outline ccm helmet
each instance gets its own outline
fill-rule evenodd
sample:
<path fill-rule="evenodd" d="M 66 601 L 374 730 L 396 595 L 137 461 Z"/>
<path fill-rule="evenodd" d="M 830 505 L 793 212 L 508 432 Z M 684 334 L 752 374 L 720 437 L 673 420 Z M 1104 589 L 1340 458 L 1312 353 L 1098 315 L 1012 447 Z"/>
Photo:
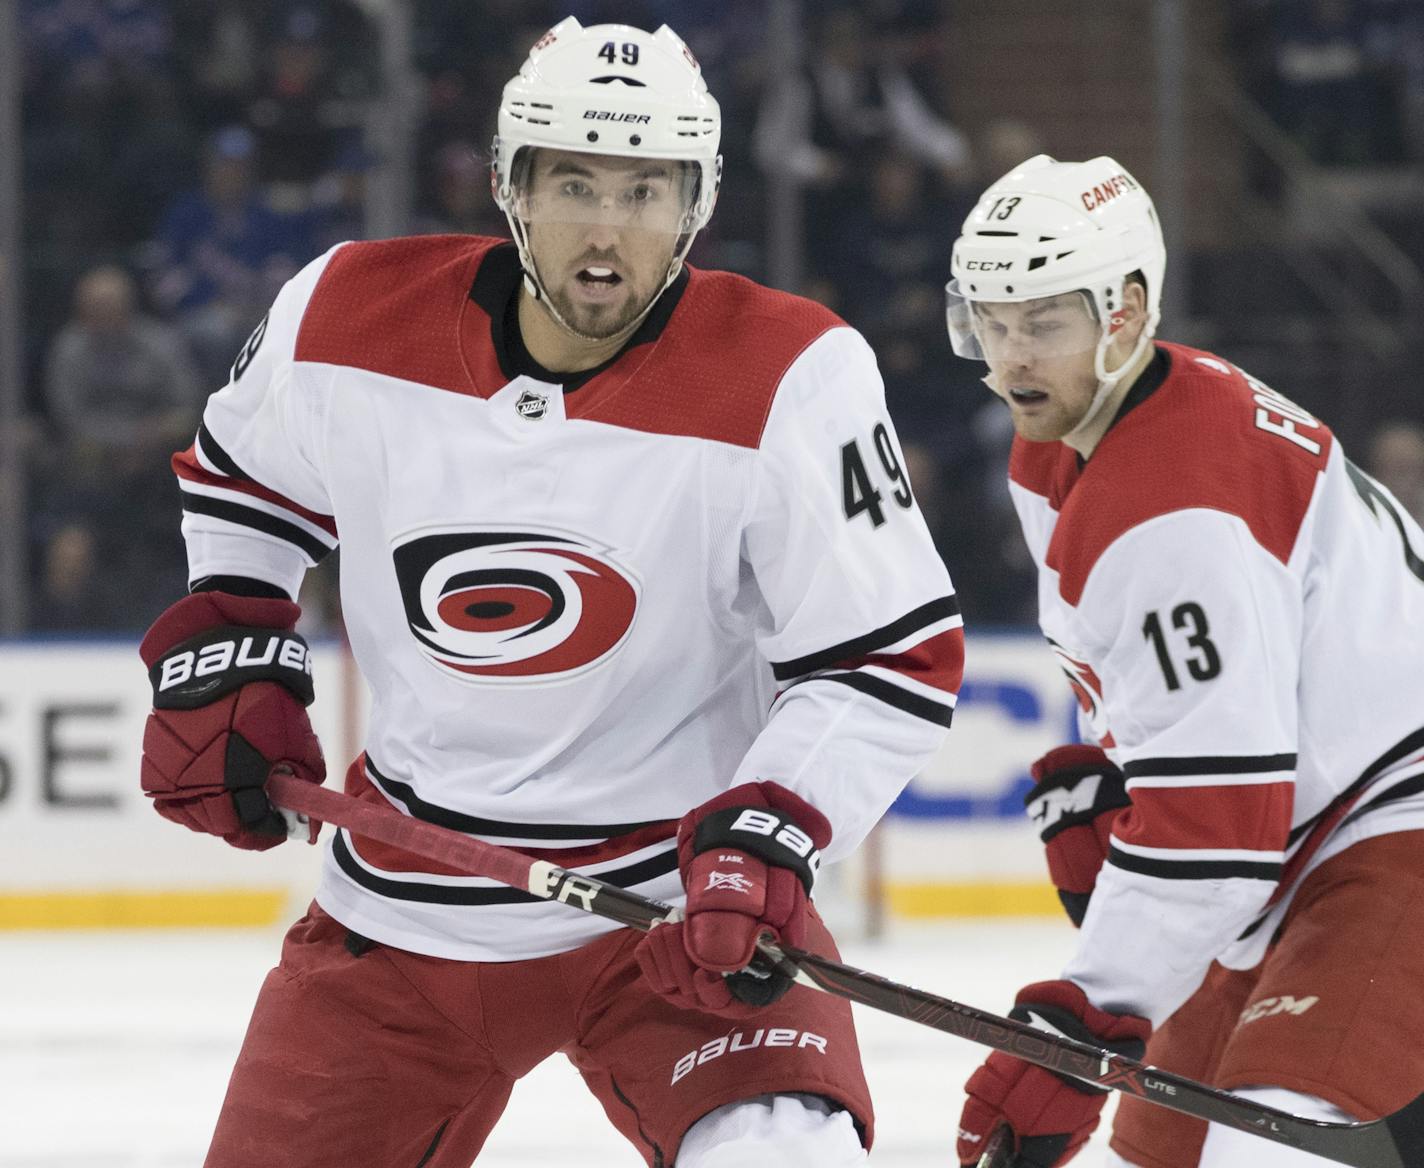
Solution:
<path fill-rule="evenodd" d="M 1118 163 L 1104 155 L 1082 163 L 1062 162 L 1040 154 L 1020 164 L 987 189 L 966 220 L 952 253 L 952 278 L 947 286 L 947 320 L 953 349 L 959 356 L 984 359 L 972 305 L 979 302 L 1021 302 L 1081 291 L 1101 329 L 1094 356 L 1099 389 L 1080 426 L 1088 422 L 1124 372 L 1150 342 L 1160 320 L 1160 302 L 1166 262 L 1164 241 L 1153 203 L 1139 183 Z M 1105 369 L 1106 353 L 1120 319 L 1126 277 L 1140 271 L 1146 284 L 1147 319 L 1136 349 L 1116 371 Z"/>
<path fill-rule="evenodd" d="M 585 28 L 571 15 L 543 35 L 532 47 L 518 74 L 505 85 L 499 108 L 491 174 L 494 200 L 507 217 L 531 293 L 542 298 L 561 325 L 573 332 L 548 301 L 529 247 L 529 221 L 521 187 L 529 174 L 530 152 L 537 148 L 684 162 L 693 169 L 683 208 L 675 225 L 676 247 L 659 295 L 676 277 L 695 234 L 708 222 L 715 204 L 721 176 L 719 105 L 708 91 L 695 56 L 667 24 L 652 33 L 626 25 L 606 24 Z"/>

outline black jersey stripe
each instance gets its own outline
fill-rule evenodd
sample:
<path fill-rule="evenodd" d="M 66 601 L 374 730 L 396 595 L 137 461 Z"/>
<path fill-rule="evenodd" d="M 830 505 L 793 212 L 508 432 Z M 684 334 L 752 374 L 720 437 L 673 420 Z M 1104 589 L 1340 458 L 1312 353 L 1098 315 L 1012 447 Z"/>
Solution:
<path fill-rule="evenodd" d="M 771 663 L 777 681 L 786 681 L 833 667 L 847 660 L 863 656 L 902 640 L 920 629 L 959 614 L 960 608 L 956 595 L 949 595 L 926 603 L 881 628 L 817 652 L 788 661 Z"/>
<path fill-rule="evenodd" d="M 599 841 L 660 825 L 673 826 L 674 820 L 658 820 L 624 823 L 596 824 L 569 824 L 527 823 L 484 818 L 457 811 L 431 803 L 421 798 L 410 784 L 392 778 L 382 773 L 367 754 L 365 767 L 368 778 L 389 796 L 402 804 L 413 817 L 469 834 L 500 837 L 557 840 Z"/>
<path fill-rule="evenodd" d="M 1337 830 L 1380 808 L 1417 795 L 1424 791 L 1424 774 L 1405 779 L 1358 806 L 1343 818 Z"/>
<path fill-rule="evenodd" d="M 291 543 L 315 562 L 322 560 L 333 548 L 296 525 L 264 511 L 232 501 L 184 490 L 182 494 L 182 504 L 185 511 L 206 515 L 255 530 Z"/>
<path fill-rule="evenodd" d="M 1164 879 L 1200 880 L 1217 879 L 1253 879 L 1277 882 L 1283 873 L 1282 862 L 1257 862 L 1241 860 L 1205 860 L 1184 858 L 1180 860 L 1143 857 L 1110 846 L 1107 862 L 1123 870 Z"/>
<path fill-rule="evenodd" d="M 1355 781 L 1316 815 L 1293 828 L 1289 837 L 1288 845 L 1293 845 L 1312 830 L 1318 822 L 1325 818 L 1341 805 L 1355 799 L 1363 790 L 1386 770 L 1407 756 L 1424 748 L 1424 726 L 1412 732 L 1389 748 L 1373 761 Z"/>
<path fill-rule="evenodd" d="M 203 420 L 200 424 L 198 435 L 198 444 L 208 461 L 226 476 L 245 481 L 253 481 L 250 475 L 243 471 L 215 438 Z"/>
<path fill-rule="evenodd" d="M 510 887 L 476 888 L 407 880 L 395 880 L 372 873 L 359 862 L 351 852 L 342 830 L 333 838 L 333 855 L 342 871 L 356 883 L 369 891 L 390 899 L 436 904 L 471 906 L 537 903 L 547 900 L 523 890 Z M 668 851 L 626 867 L 597 873 L 597 880 L 622 888 L 630 888 L 678 870 L 677 848 L 669 847 Z"/>
<path fill-rule="evenodd" d="M 1129 761 L 1123 768 L 1125 778 L 1130 779 L 1150 776 L 1157 777 L 1244 774 L 1264 773 L 1295 770 L 1298 755 L 1292 752 L 1265 756 L 1203 756 L 1148 758 Z"/>
<path fill-rule="evenodd" d="M 799 684 L 808 684 L 820 681 L 834 682 L 845 685 L 914 716 L 944 727 L 950 727 L 954 709 L 953 705 L 936 701 L 904 689 L 880 677 L 857 672 L 847 672 L 819 676 Z"/>

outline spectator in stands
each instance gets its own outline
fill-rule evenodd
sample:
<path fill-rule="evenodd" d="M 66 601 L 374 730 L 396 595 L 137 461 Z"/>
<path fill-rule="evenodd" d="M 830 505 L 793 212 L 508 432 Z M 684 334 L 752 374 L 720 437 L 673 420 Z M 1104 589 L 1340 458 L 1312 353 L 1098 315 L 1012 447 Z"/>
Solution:
<path fill-rule="evenodd" d="M 1367 468 L 1370 474 L 1386 487 L 1414 518 L 1424 525 L 1424 425 L 1414 421 L 1396 419 L 1385 423 L 1376 429 L 1370 440 L 1367 457 Z"/>
<path fill-rule="evenodd" d="M 166 448 L 194 432 L 203 395 L 197 372 L 182 336 L 173 327 L 136 311 L 136 284 L 122 268 L 106 265 L 84 274 L 76 289 L 73 318 L 59 333 L 49 351 L 46 384 L 47 413 L 63 442 L 126 451 L 138 446 Z"/>
<path fill-rule="evenodd" d="M 1053 153 L 1038 130 L 1028 123 L 1010 116 L 999 116 L 988 122 L 979 133 L 976 155 L 979 173 L 990 178 L 1007 173 L 1020 163 L 1038 154 Z"/>
<path fill-rule="evenodd" d="M 1328 165 L 1359 165 L 1394 160 L 1399 156 L 1398 120 L 1385 75 L 1389 64 L 1370 52 L 1368 6 L 1345 0 L 1310 0 L 1306 3 L 1276 4 L 1272 39 L 1273 114 L 1317 162 Z"/>
<path fill-rule="evenodd" d="M 962 219 L 970 207 L 930 197 L 923 165 L 904 151 L 888 150 L 868 161 L 868 196 L 844 212 L 821 262 L 830 264 L 825 270 L 845 280 L 843 300 L 845 315 L 856 327 L 876 333 L 884 318 L 902 328 L 907 322 L 906 305 L 901 302 L 908 293 L 915 293 L 919 311 L 912 314 L 929 335 L 942 328 L 941 271 L 953 242 L 953 231 L 946 226 Z"/>
<path fill-rule="evenodd" d="M 337 152 L 332 167 L 312 185 L 310 209 L 308 213 L 314 254 L 321 254 L 337 243 L 366 238 L 367 208 L 367 175 L 376 163 L 376 158 L 358 139 L 351 141 Z"/>
<path fill-rule="evenodd" d="M 490 195 L 489 160 L 467 140 L 453 140 L 444 144 L 435 152 L 432 185 L 433 208 L 418 220 L 416 229 L 419 234 L 463 233 L 504 236 L 508 234 L 507 226 Z"/>
<path fill-rule="evenodd" d="M 889 30 L 875 30 L 857 8 L 847 6 L 830 11 L 821 27 L 820 44 L 811 68 L 824 132 L 842 151 L 855 152 L 866 146 L 895 145 L 957 181 L 966 177 L 971 158 L 967 137 L 937 113 L 909 75 L 903 59 L 905 41 Z"/>
<path fill-rule="evenodd" d="M 79 632 L 102 628 L 113 628 L 120 620 L 114 606 L 115 590 L 100 578 L 98 540 L 91 526 L 83 520 L 74 519 L 58 529 L 43 546 L 39 578 L 33 599 L 30 623 L 35 630 L 49 632 Z"/>
<path fill-rule="evenodd" d="M 113 79 L 116 75 L 139 76 L 166 64 L 172 39 L 165 5 L 143 0 L 42 0 L 27 7 L 23 21 L 27 52 L 50 67 L 61 84 L 74 83 L 88 85 Z"/>
<path fill-rule="evenodd" d="M 237 350 L 285 281 L 316 253 L 301 219 L 276 213 L 265 204 L 257 188 L 256 141 L 250 129 L 232 125 L 217 132 L 209 142 L 202 188 L 178 196 L 163 215 L 152 252 L 154 298 L 163 310 L 174 317 L 189 340 L 202 373 L 210 385 L 221 384 Z"/>
<path fill-rule="evenodd" d="M 337 0 L 328 0 L 319 7 L 308 3 L 282 7 L 273 38 L 264 53 L 255 96 L 244 119 L 257 133 L 269 196 L 291 210 L 299 210 L 305 187 L 316 180 L 332 163 L 338 150 L 358 130 L 366 110 L 362 103 L 376 92 L 374 39 L 364 18 L 357 7 Z"/>

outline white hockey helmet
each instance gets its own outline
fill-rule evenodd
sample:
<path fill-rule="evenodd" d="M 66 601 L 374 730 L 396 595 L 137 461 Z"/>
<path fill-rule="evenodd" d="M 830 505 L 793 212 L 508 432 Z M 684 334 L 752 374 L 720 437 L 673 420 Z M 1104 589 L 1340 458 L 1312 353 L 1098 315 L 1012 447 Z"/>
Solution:
<path fill-rule="evenodd" d="M 695 56 L 667 24 L 652 33 L 626 25 L 608 24 L 585 28 L 571 15 L 544 34 L 532 47 L 518 74 L 505 85 L 499 108 L 491 174 L 494 199 L 508 219 L 532 291 L 545 299 L 528 245 L 528 224 L 520 214 L 521 151 L 540 147 L 603 155 L 681 161 L 696 166 L 696 176 L 677 226 L 678 243 L 662 288 L 675 280 L 693 236 L 708 222 L 716 201 L 721 174 L 719 105 L 708 91 Z"/>
<path fill-rule="evenodd" d="M 966 220 L 953 249 L 947 295 L 947 321 L 953 350 L 962 357 L 985 359 L 972 305 L 981 302 L 1021 302 L 1081 291 L 1100 326 L 1094 365 L 1101 387 L 1082 425 L 1092 417 L 1115 383 L 1150 341 L 1158 325 L 1166 259 L 1165 246 L 1153 202 L 1138 182 L 1118 163 L 1104 155 L 1082 163 L 1062 162 L 1040 154 L 1018 165 L 987 189 Z M 1119 318 L 1127 276 L 1140 271 L 1146 286 L 1147 319 L 1136 349 L 1115 372 L 1105 369 L 1106 353 Z"/>

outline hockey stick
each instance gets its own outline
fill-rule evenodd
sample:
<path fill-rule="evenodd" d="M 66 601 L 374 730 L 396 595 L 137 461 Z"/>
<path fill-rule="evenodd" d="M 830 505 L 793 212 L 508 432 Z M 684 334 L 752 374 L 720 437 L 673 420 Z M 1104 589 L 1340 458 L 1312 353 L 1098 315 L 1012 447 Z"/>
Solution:
<path fill-rule="evenodd" d="M 802 950 L 767 942 L 760 945 L 765 958 L 797 982 L 1018 1057 L 1028 1062 L 1204 1120 L 1216 1122 L 1356 1168 L 1421 1168 L 1424 1164 L 1424 1094 L 1389 1116 L 1373 1121 L 1342 1123 L 1309 1119 L 1243 1099 L 1191 1079 L 1151 1067 L 1112 1052 L 938 996 Z M 280 772 L 273 772 L 265 789 L 274 803 L 289 810 L 528 892 L 532 899 L 556 900 L 642 931 L 681 918 L 680 910 L 592 877 L 581 875 L 378 805 L 370 804 Z"/>
<path fill-rule="evenodd" d="M 1014 1150 L 1011 1128 L 1002 1124 L 991 1133 L 976 1168 L 1013 1168 Z"/>

